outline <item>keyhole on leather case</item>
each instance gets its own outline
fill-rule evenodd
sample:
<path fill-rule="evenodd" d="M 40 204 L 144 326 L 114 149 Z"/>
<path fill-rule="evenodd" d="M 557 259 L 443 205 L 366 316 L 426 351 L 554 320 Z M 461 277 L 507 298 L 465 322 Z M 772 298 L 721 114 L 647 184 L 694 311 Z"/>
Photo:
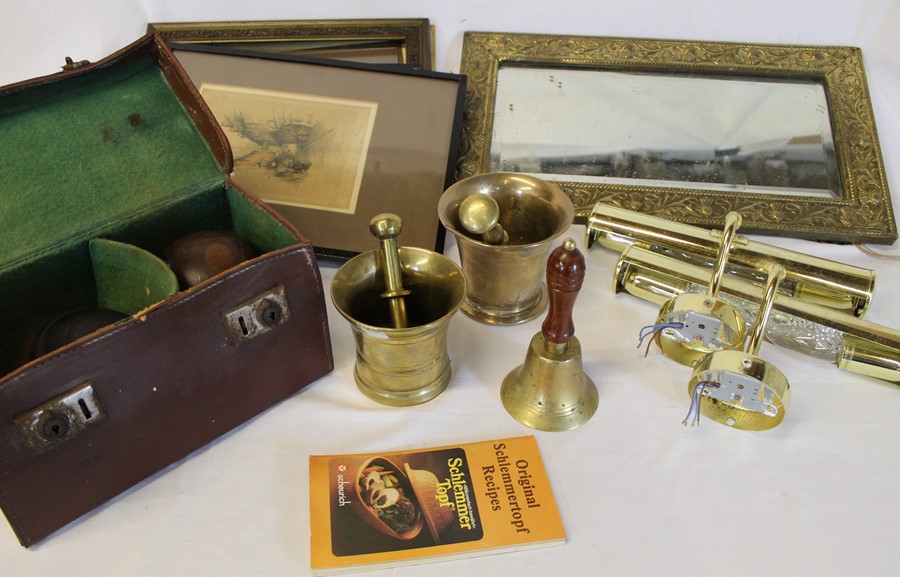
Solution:
<path fill-rule="evenodd" d="M 238 346 L 243 343 L 265 334 L 292 319 L 283 287 L 279 285 L 245 301 L 223 312 L 222 317 L 228 339 L 232 346 Z"/>
<path fill-rule="evenodd" d="M 81 433 L 88 427 L 104 420 L 105 413 L 95 390 L 89 380 L 16 417 L 13 422 L 32 454 L 39 454 Z"/>
<path fill-rule="evenodd" d="M 68 433 L 69 427 L 68 420 L 63 416 L 54 414 L 50 414 L 46 419 L 42 427 L 43 436 L 48 439 L 61 439 Z"/>
<path fill-rule="evenodd" d="M 267 299 L 264 299 L 260 304 L 257 310 L 257 318 L 260 323 L 267 327 L 271 328 L 277 326 L 280 322 L 282 318 L 282 313 L 281 309 L 277 304 L 273 303 Z"/>

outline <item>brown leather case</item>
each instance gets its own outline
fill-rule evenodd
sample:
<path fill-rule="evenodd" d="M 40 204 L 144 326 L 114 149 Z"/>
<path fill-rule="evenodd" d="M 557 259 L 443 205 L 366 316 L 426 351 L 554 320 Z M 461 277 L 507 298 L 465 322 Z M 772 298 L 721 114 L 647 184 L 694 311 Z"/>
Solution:
<path fill-rule="evenodd" d="M 99 63 L 0 90 L 0 98 L 51 83 L 63 94 L 69 81 L 89 82 L 90 75 L 113 73 L 116 67 L 136 58 L 151 58 L 208 144 L 207 149 L 222 168 L 221 182 L 207 185 L 213 189 L 200 195 L 209 205 L 240 205 L 241 215 L 225 220 L 244 221 L 241 232 L 255 237 L 265 247 L 263 254 L 135 313 L 122 323 L 99 330 L 45 356 L 13 369 L 0 380 L 0 506 L 21 543 L 28 547 L 149 476 L 184 457 L 331 371 L 333 364 L 322 284 L 311 244 L 288 223 L 257 199 L 225 179 L 231 168 L 230 149 L 220 129 L 172 54 L 156 36 L 148 36 Z M 165 223 L 168 231 L 157 239 L 140 221 L 142 212 L 119 227 L 99 228 L 98 236 L 139 244 L 145 238 L 148 252 L 156 252 L 174 236 L 210 225 L 205 216 L 193 226 L 190 200 L 167 210 L 177 216 L 147 216 Z M 14 268 L 0 277 L 0 283 L 21 283 L 29 267 Z M 261 306 L 275 306 L 277 315 L 268 319 L 254 316 Z M 88 250 L 79 239 L 71 242 L 74 258 Z M 3 303 L 9 313 L 28 303 Z M 44 271 L 39 255 L 33 268 Z M 219 203 L 218 194 L 227 195 L 228 203 Z"/>

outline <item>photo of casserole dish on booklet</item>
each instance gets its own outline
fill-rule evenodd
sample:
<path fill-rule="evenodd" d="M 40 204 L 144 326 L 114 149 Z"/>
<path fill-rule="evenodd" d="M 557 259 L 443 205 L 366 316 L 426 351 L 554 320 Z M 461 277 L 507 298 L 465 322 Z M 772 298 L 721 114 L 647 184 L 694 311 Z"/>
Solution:
<path fill-rule="evenodd" d="M 414 539 L 422 529 L 424 522 L 420 507 L 417 501 L 408 477 L 400 468 L 386 459 L 375 457 L 365 462 L 358 472 L 356 491 L 359 498 L 353 502 L 354 508 L 359 516 L 377 530 L 389 536 L 404 540 Z"/>

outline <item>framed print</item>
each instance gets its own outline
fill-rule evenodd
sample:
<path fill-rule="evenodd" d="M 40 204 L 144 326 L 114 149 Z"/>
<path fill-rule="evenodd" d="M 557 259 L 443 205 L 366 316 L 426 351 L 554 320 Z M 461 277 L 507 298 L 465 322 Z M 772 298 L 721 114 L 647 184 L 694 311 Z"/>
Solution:
<path fill-rule="evenodd" d="M 200 93 L 211 109 L 218 112 L 235 160 L 234 170 L 242 185 L 249 190 L 260 190 L 269 204 L 310 208 L 354 214 L 377 109 L 377 102 L 322 97 L 286 92 L 205 83 L 200 86 Z M 280 117 L 273 113 L 280 110 Z"/>
<path fill-rule="evenodd" d="M 485 172 L 510 171 L 529 173 L 558 184 L 574 201 L 577 219 L 584 219 L 597 201 L 694 225 L 718 228 L 730 210 L 742 213 L 742 232 L 842 242 L 892 243 L 897 232 L 860 50 L 854 47 L 780 45 L 506 33 L 467 32 L 464 38 L 461 72 L 468 77 L 459 177 Z"/>
<path fill-rule="evenodd" d="M 343 260 L 378 246 L 369 231 L 369 222 L 374 215 L 388 211 L 399 215 L 404 225 L 398 243 L 442 252 L 445 233 L 437 215 L 437 203 L 444 190 L 455 180 L 458 141 L 466 79 L 459 75 L 276 54 L 238 51 L 207 46 L 172 44 L 173 52 L 200 92 L 228 138 L 234 158 L 233 181 L 262 199 L 296 226 L 312 242 L 318 256 Z"/>
<path fill-rule="evenodd" d="M 146 31 L 157 33 L 169 43 L 197 43 L 221 48 L 258 51 L 303 56 L 327 58 L 374 64 L 403 64 L 426 70 L 434 69 L 434 57 L 432 28 L 427 18 L 405 19 L 312 20 L 276 21 L 202 22 L 150 23 Z"/>

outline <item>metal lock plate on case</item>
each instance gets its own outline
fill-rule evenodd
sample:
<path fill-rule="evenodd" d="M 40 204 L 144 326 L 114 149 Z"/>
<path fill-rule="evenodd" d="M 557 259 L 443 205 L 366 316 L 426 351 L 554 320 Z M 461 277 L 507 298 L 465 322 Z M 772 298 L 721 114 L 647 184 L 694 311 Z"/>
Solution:
<path fill-rule="evenodd" d="M 86 382 L 15 418 L 14 423 L 30 452 L 40 454 L 73 437 L 85 429 L 105 419 L 105 412 L 90 382 Z"/>
<path fill-rule="evenodd" d="M 228 339 L 232 346 L 236 347 L 259 336 L 267 333 L 292 319 L 283 285 L 279 285 L 249 299 L 222 313 L 222 317 Z"/>

